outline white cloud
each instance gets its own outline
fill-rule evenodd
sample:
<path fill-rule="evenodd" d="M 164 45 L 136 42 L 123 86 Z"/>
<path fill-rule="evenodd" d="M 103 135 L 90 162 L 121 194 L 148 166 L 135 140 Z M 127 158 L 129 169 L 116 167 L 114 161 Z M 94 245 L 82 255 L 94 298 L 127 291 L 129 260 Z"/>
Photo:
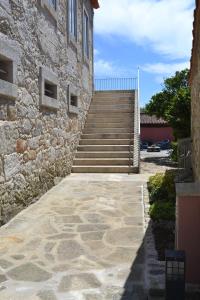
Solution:
<path fill-rule="evenodd" d="M 94 51 L 94 55 L 95 57 L 99 55 L 100 53 L 100 51 L 99 50 L 95 48 Z"/>
<path fill-rule="evenodd" d="M 113 75 L 115 72 L 115 66 L 110 62 L 106 61 L 102 59 L 99 59 L 95 61 L 94 66 L 95 76 L 97 77 L 106 76 L 107 73 L 107 76 L 113 76 Z"/>
<path fill-rule="evenodd" d="M 135 74 L 134 74 L 132 69 L 126 69 L 120 66 L 116 63 L 111 61 L 108 61 L 104 59 L 99 58 L 95 60 L 94 65 L 94 70 L 96 79 L 98 77 L 135 77 Z"/>
<path fill-rule="evenodd" d="M 176 71 L 180 71 L 186 68 L 189 68 L 189 62 L 184 62 L 180 63 L 171 63 L 167 64 L 163 63 L 147 64 L 142 67 L 142 70 L 148 72 L 148 73 L 157 74 L 162 74 L 171 75 L 175 73 Z"/>
<path fill-rule="evenodd" d="M 192 25 L 194 0 L 100 0 L 101 8 L 96 12 L 95 21 L 95 30 L 97 34 L 106 35 L 115 35 L 127 38 L 138 45 L 150 45 L 155 52 L 166 55 L 173 59 L 182 58 L 182 59 L 190 57 L 192 38 Z"/>

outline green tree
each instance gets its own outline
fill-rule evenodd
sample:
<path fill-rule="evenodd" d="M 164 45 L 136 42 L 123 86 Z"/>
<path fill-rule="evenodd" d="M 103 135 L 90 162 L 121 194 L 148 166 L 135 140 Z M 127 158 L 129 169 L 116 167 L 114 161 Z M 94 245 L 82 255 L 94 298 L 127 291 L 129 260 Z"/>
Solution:
<path fill-rule="evenodd" d="M 188 81 L 189 74 L 189 70 L 185 68 L 185 70 L 178 72 L 172 77 L 165 79 L 162 91 L 153 96 L 150 101 L 145 108 L 145 112 L 151 115 L 155 115 L 159 118 L 162 118 L 169 123 L 169 124 L 173 129 L 175 139 L 184 138 L 190 136 L 191 124 L 191 98 L 190 89 Z"/>

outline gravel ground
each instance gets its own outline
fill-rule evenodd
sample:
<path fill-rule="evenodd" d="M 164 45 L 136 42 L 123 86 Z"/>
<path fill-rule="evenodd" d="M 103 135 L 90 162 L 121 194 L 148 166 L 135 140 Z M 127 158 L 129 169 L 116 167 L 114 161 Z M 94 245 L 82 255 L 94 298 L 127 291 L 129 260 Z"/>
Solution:
<path fill-rule="evenodd" d="M 141 174 L 152 174 L 160 172 L 165 172 L 165 170 L 170 169 L 175 169 L 177 166 L 177 164 L 171 161 L 170 158 L 170 154 L 169 150 L 164 150 L 160 152 L 147 152 L 146 150 L 142 150 L 144 151 L 141 151 Z"/>

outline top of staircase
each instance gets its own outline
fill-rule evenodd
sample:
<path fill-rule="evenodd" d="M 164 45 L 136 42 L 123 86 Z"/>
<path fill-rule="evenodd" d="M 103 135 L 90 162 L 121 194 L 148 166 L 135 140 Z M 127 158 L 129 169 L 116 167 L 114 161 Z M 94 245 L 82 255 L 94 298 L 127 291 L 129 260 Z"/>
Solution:
<path fill-rule="evenodd" d="M 111 93 L 121 93 L 135 91 L 137 88 L 137 78 L 133 78 L 101 78 L 95 79 L 94 84 L 95 88 L 95 92 Z"/>

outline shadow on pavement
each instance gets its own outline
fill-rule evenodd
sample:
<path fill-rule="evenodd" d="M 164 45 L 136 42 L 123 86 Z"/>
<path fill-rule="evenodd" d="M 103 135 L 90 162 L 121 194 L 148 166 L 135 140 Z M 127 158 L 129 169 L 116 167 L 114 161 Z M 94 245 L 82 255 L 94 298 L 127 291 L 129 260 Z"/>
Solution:
<path fill-rule="evenodd" d="M 146 157 L 141 159 L 142 162 L 151 163 L 153 163 L 160 166 L 163 166 L 175 168 L 177 167 L 177 163 L 176 162 L 172 162 L 169 157 L 164 156 L 162 157 L 155 157 L 157 156 L 153 157 L 153 156 L 151 157 Z"/>
<path fill-rule="evenodd" d="M 130 270 L 130 273 L 126 280 L 124 287 L 124 291 L 122 295 L 118 298 L 112 300 L 147 300 L 148 298 L 145 291 L 145 246 L 144 242 L 145 238 L 144 239 L 139 249 L 138 248 L 137 256 L 134 261 Z"/>

